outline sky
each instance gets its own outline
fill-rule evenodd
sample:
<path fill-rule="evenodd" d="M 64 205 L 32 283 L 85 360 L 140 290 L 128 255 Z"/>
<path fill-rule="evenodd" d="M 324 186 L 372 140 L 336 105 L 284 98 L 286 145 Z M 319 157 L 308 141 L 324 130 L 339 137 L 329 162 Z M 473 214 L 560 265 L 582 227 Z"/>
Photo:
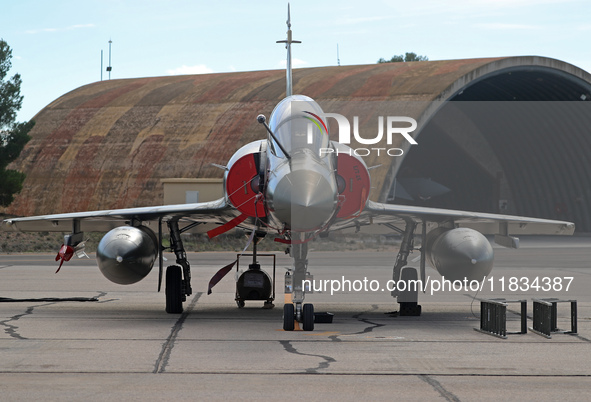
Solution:
<path fill-rule="evenodd" d="M 25 122 L 58 97 L 83 85 L 98 81 L 108 79 L 109 43 L 111 39 L 111 79 L 222 72 L 280 69 L 285 67 L 285 47 L 274 42 L 286 38 L 287 1 L 117 0 L 18 0 L 0 0 L 0 36 L 12 48 L 12 67 L 9 76 L 19 73 L 23 81 L 21 92 L 25 99 L 16 120 Z M 591 0 L 393 0 L 291 0 L 292 38 L 303 42 L 292 47 L 294 68 L 337 65 L 337 48 L 341 65 L 373 64 L 380 59 L 411 51 L 435 60 L 506 56 L 537 55 L 559 59 L 591 72 Z M 101 50 L 104 54 L 101 71 Z"/>

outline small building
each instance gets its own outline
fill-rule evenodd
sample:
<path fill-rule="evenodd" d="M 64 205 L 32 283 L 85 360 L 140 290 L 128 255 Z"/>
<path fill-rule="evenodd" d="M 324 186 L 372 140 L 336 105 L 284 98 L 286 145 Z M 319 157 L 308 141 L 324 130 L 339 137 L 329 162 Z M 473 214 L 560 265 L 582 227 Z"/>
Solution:
<path fill-rule="evenodd" d="M 162 179 L 163 189 L 163 205 L 167 205 L 213 201 L 223 197 L 224 193 L 223 188 L 223 179 L 211 178 L 200 179 L 196 178 L 173 178 L 171 179 Z"/>

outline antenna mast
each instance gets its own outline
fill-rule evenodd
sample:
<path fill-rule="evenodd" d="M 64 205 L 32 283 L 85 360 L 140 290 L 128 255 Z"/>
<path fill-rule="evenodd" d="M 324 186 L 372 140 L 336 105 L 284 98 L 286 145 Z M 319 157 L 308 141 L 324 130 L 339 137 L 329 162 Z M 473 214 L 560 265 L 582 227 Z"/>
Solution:
<path fill-rule="evenodd" d="M 292 74 L 291 51 L 291 43 L 301 43 L 301 41 L 292 40 L 292 35 L 290 17 L 290 5 L 288 2 L 288 9 L 287 28 L 288 26 L 287 35 L 287 39 L 285 40 L 277 41 L 276 43 L 286 43 L 287 54 L 286 77 L 286 97 L 292 95 Z"/>
<path fill-rule="evenodd" d="M 112 69 L 111 60 L 111 48 L 112 40 L 110 39 L 108 43 L 109 43 L 109 65 L 106 69 L 106 70 L 109 74 L 108 73 L 109 81 L 111 78 L 111 73 Z"/>

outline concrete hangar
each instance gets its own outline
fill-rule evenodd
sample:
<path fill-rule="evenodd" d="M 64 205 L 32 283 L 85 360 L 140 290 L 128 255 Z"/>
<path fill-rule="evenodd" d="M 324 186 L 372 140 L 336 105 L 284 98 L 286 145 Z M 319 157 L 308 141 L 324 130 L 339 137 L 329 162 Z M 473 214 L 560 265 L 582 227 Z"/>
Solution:
<path fill-rule="evenodd" d="M 576 223 L 578 231 L 591 232 L 591 74 L 555 58 L 518 57 L 362 65 L 298 69 L 294 71 L 294 93 L 306 94 L 318 101 L 325 111 L 359 118 L 359 131 L 365 139 L 377 135 L 379 116 L 409 116 L 417 119 L 418 127 L 413 134 L 419 145 L 412 146 L 400 136 L 387 146 L 403 149 L 404 155 L 395 157 L 373 150 L 364 160 L 372 169 L 372 200 L 569 220 Z M 55 100 L 36 115 L 32 138 L 12 167 L 27 174 L 23 190 L 5 212 L 19 216 L 163 204 L 163 182 L 185 183 L 197 178 L 220 184 L 223 171 L 211 163 L 223 165 L 240 146 L 267 135 L 255 119 L 259 113 L 269 116 L 275 104 L 285 96 L 285 72 L 280 70 L 112 80 L 93 83 L 74 90 Z M 441 184 L 451 191 L 438 196 L 422 195 L 419 188 L 410 196 L 397 183 L 416 178 Z M 330 118 L 332 137 L 336 128 Z M 353 148 L 369 146 L 352 143 Z"/>

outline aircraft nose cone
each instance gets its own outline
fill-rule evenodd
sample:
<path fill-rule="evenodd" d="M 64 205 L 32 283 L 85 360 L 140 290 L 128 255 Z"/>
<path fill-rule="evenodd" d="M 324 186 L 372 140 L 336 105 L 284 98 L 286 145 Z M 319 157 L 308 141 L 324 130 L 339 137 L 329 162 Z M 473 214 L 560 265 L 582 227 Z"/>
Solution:
<path fill-rule="evenodd" d="M 336 203 L 336 192 L 327 179 L 320 173 L 310 170 L 297 170 L 288 173 L 280 180 L 275 191 L 273 200 L 274 210 L 277 218 L 289 225 L 292 230 L 301 231 L 307 231 L 320 228 L 327 222 L 335 211 Z"/>

